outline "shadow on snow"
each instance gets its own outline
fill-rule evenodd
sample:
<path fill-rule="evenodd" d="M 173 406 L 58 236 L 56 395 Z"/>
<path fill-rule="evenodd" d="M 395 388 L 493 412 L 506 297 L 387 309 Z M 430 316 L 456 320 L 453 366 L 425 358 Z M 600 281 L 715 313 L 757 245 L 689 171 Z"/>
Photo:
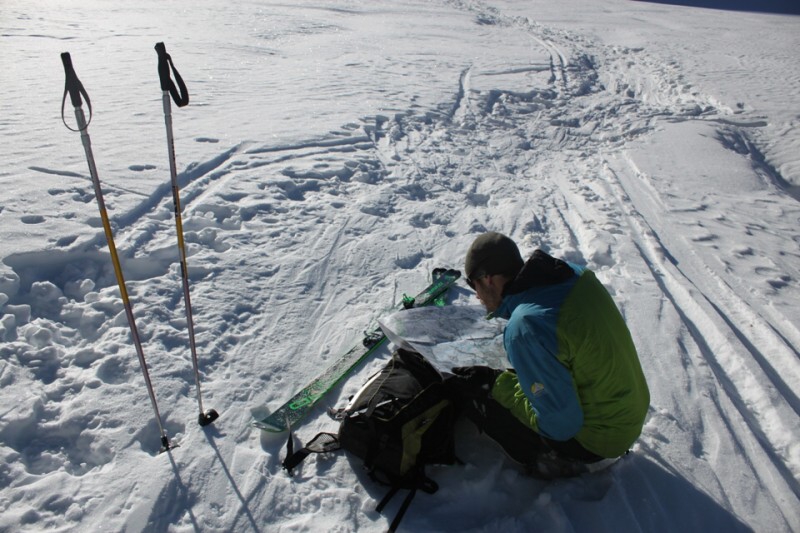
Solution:
<path fill-rule="evenodd" d="M 740 11 L 781 14 L 789 14 L 800 15 L 800 4 L 795 0 L 635 0 L 645 2 L 712 9 L 723 10 Z"/>

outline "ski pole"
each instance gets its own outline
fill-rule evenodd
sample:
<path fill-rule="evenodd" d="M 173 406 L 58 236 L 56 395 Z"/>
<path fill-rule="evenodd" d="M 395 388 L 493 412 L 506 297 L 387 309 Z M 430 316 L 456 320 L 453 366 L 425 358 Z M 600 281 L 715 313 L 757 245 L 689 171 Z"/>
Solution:
<path fill-rule="evenodd" d="M 155 49 L 158 55 L 158 70 L 162 92 L 162 99 L 165 119 L 172 190 L 178 245 L 180 256 L 180 266 L 190 347 L 195 379 L 199 411 L 198 422 L 202 427 L 210 424 L 220 416 L 213 408 L 205 412 L 203 407 L 200 383 L 200 378 L 189 287 L 189 281 L 181 214 L 181 210 L 172 125 L 170 96 L 179 108 L 187 105 L 189 101 L 188 90 L 166 50 L 164 43 L 157 43 Z M 179 87 L 177 88 L 172 80 L 170 74 L 170 68 Z"/>
<path fill-rule="evenodd" d="M 130 300 L 128 294 L 104 201 L 95 161 L 92 153 L 90 137 L 88 133 L 88 125 L 82 107 L 81 97 L 85 98 L 90 114 L 89 122 L 92 116 L 91 102 L 82 84 L 75 73 L 69 53 L 62 53 L 61 56 L 65 71 L 66 78 L 64 95 L 62 101 L 62 120 L 70 131 L 80 131 L 82 141 L 100 212 L 102 222 L 114 269 L 115 274 L 141 368 L 161 436 L 162 452 L 172 448 L 163 426 L 152 384 L 147 367 Z M 68 92 L 74 108 L 78 126 L 77 130 L 72 128 L 67 124 L 64 114 L 64 108 Z"/>

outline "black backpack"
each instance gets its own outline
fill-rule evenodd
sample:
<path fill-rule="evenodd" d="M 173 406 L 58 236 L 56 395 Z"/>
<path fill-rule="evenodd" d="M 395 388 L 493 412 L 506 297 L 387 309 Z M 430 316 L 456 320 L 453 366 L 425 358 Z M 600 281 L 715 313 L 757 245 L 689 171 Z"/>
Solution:
<path fill-rule="evenodd" d="M 400 489 L 410 489 L 389 530 L 394 532 L 418 489 L 431 494 L 437 491 L 439 486 L 425 474 L 425 464 L 452 464 L 456 462 L 454 447 L 454 427 L 456 411 L 444 385 L 442 376 L 421 354 L 400 349 L 393 354 L 391 360 L 354 395 L 346 407 L 333 412 L 334 417 L 341 420 L 338 433 L 319 433 L 301 450 L 293 452 L 293 439 L 290 435 L 283 467 L 290 473 L 309 453 L 323 453 L 343 449 L 362 459 L 372 480 L 392 487 L 376 508 L 379 513 Z"/>

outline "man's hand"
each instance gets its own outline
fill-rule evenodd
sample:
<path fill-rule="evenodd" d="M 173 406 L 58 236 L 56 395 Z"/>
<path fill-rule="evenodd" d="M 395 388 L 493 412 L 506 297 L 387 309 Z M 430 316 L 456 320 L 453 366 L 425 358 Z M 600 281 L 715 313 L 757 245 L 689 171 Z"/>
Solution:
<path fill-rule="evenodd" d="M 447 380 L 448 385 L 462 398 L 489 398 L 495 380 L 503 371 L 503 370 L 477 365 L 476 366 L 458 367 L 452 368 L 453 377 Z"/>

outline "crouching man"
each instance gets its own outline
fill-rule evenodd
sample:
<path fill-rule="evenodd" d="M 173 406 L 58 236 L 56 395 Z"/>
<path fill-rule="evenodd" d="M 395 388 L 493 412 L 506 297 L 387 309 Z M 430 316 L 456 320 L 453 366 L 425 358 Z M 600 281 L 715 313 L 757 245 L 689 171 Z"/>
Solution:
<path fill-rule="evenodd" d="M 500 444 L 511 458 L 524 465 L 531 475 L 546 478 L 575 475 L 590 469 L 587 465 L 623 455 L 640 435 L 649 406 L 649 391 L 630 332 L 610 295 L 590 270 L 552 257 L 538 249 L 526 263 L 511 238 L 490 231 L 477 237 L 468 251 L 465 262 L 466 281 L 489 312 L 509 320 L 504 333 L 504 346 L 512 369 L 505 371 L 478 366 L 452 369 L 456 376 L 451 381 L 464 406 L 464 414 L 489 436 Z"/>

